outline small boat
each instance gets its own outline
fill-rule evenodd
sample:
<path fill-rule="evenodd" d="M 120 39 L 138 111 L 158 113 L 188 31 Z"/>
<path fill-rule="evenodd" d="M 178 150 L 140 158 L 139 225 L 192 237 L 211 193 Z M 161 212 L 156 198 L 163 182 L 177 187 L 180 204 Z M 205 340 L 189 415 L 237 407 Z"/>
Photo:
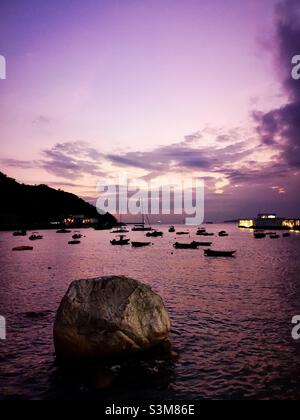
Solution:
<path fill-rule="evenodd" d="M 77 240 L 71 240 L 73 241 L 69 241 L 68 244 L 71 245 L 76 245 L 81 244 L 81 241 Z"/>
<path fill-rule="evenodd" d="M 120 246 L 129 245 L 130 241 L 130 239 L 127 239 L 124 235 L 120 235 L 120 239 L 115 239 L 111 241 L 111 245 L 118 246 Z"/>
<path fill-rule="evenodd" d="M 152 227 L 148 226 L 150 227 L 146 227 L 143 225 L 137 225 L 133 227 L 132 230 L 132 231 L 139 232 L 149 232 L 153 230 Z"/>
<path fill-rule="evenodd" d="M 137 248 L 143 247 L 147 247 L 151 245 L 151 242 L 132 242 L 131 245 L 132 243 L 132 247 Z"/>
<path fill-rule="evenodd" d="M 169 231 L 168 229 L 169 233 L 175 233 L 176 231 L 174 226 L 170 226 Z"/>
<path fill-rule="evenodd" d="M 200 242 L 194 241 L 194 243 L 196 243 L 199 247 L 206 246 L 210 247 L 212 244 L 212 242 Z"/>
<path fill-rule="evenodd" d="M 271 239 L 278 239 L 281 237 L 277 234 L 273 234 L 269 236 Z"/>
<path fill-rule="evenodd" d="M 206 232 L 201 235 L 207 237 L 210 236 L 214 236 L 214 233 L 210 233 Z"/>
<path fill-rule="evenodd" d="M 82 235 L 80 233 L 76 233 L 71 237 L 75 240 L 77 240 L 82 238 Z"/>
<path fill-rule="evenodd" d="M 278 233 L 276 232 L 266 232 L 265 235 L 268 236 L 275 235 Z"/>
<path fill-rule="evenodd" d="M 195 233 L 199 236 L 204 235 L 206 232 L 206 228 L 198 228 L 197 233 Z"/>
<path fill-rule="evenodd" d="M 118 229 L 114 231 L 110 232 L 113 234 L 118 234 L 129 233 L 129 231 L 125 228 L 121 228 L 119 229 Z"/>
<path fill-rule="evenodd" d="M 234 254 L 238 251 L 214 251 L 216 250 L 206 249 L 208 250 L 204 250 L 204 255 L 210 257 L 234 257 Z"/>
<path fill-rule="evenodd" d="M 177 242 L 172 246 L 176 249 L 198 249 L 199 246 L 197 242 L 187 243 L 179 243 Z"/>
<path fill-rule="evenodd" d="M 291 236 L 292 235 L 288 232 L 287 232 L 283 234 L 283 237 L 286 238 Z"/>
<path fill-rule="evenodd" d="M 30 242 L 31 241 L 42 240 L 43 238 L 43 236 L 38 234 L 39 233 L 35 233 L 33 234 L 29 237 Z"/>
<path fill-rule="evenodd" d="M 261 239 L 266 238 L 266 233 L 262 232 L 254 232 L 254 238 L 257 239 Z"/>
<path fill-rule="evenodd" d="M 59 234 L 65 234 L 70 233 L 72 232 L 68 230 L 63 228 L 63 229 L 58 230 L 56 233 Z"/>
<path fill-rule="evenodd" d="M 18 246 L 20 247 L 16 247 L 11 250 L 13 251 L 32 251 L 33 249 L 33 247 L 29 246 Z"/>
<path fill-rule="evenodd" d="M 13 233 L 13 236 L 17 237 L 26 236 L 27 236 L 27 234 L 26 230 L 21 230 L 23 231 L 18 231 Z"/>
<path fill-rule="evenodd" d="M 163 232 L 155 231 L 151 232 L 149 232 L 145 235 L 148 237 L 163 237 Z"/>
<path fill-rule="evenodd" d="M 187 232 L 176 232 L 176 235 L 181 235 L 179 236 L 188 235 L 191 233 Z"/>
<path fill-rule="evenodd" d="M 227 237 L 230 235 L 225 231 L 220 231 L 218 234 L 219 237 Z"/>

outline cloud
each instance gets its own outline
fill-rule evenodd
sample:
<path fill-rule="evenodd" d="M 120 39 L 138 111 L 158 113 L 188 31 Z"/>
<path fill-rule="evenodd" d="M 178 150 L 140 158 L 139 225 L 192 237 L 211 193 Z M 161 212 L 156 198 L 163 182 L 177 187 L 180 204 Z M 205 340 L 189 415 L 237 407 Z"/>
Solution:
<path fill-rule="evenodd" d="M 266 113 L 254 111 L 253 115 L 257 125 L 257 131 L 263 144 L 278 150 L 280 152 L 279 157 L 280 162 L 294 168 L 300 168 L 300 82 L 295 80 L 291 76 L 292 67 L 291 62 L 293 56 L 300 53 L 300 4 L 299 0 L 286 0 L 279 3 L 276 10 L 276 37 L 274 41 L 275 58 L 278 68 L 283 87 L 288 99 L 288 103 L 284 106 L 270 111 Z"/>
<path fill-rule="evenodd" d="M 109 160 L 118 165 L 135 168 L 141 168 L 155 173 L 162 172 L 178 172 L 203 171 L 207 172 L 212 171 L 222 171 L 226 165 L 235 163 L 247 157 L 254 151 L 253 146 L 246 140 L 241 140 L 229 145 L 221 146 L 216 145 L 216 141 L 208 146 L 204 135 L 197 133 L 198 134 L 185 137 L 184 141 L 166 146 L 156 148 L 151 151 L 141 152 L 129 152 L 122 155 L 117 155 L 111 154 L 106 156 Z M 227 142 L 229 135 L 226 135 Z"/>
<path fill-rule="evenodd" d="M 75 142 L 58 143 L 51 149 L 44 150 L 43 153 L 44 159 L 40 161 L 40 166 L 48 172 L 60 177 L 68 179 L 76 179 L 88 174 L 95 176 L 103 176 L 103 172 L 101 169 L 101 159 L 103 155 L 95 149 L 90 147 L 88 143 L 79 141 Z"/>

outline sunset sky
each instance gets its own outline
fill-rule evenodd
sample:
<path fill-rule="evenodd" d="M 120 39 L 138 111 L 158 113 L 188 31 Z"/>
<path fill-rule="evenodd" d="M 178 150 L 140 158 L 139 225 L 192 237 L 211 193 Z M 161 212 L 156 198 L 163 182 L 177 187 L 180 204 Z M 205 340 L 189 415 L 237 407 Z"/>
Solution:
<path fill-rule="evenodd" d="M 300 173 L 300 82 L 291 79 L 291 58 L 300 52 L 300 2 L 296 0 L 55 0 L 0 0 L 0 52 L 7 60 L 7 80 L 0 80 L 0 170 L 18 181 L 35 184 L 43 183 L 75 193 L 89 200 L 97 197 L 96 184 L 98 180 L 126 171 L 133 177 L 148 179 L 179 176 L 204 178 L 206 183 L 206 218 L 219 220 L 254 215 L 260 211 L 276 211 L 284 216 L 300 216 L 299 180 Z"/>

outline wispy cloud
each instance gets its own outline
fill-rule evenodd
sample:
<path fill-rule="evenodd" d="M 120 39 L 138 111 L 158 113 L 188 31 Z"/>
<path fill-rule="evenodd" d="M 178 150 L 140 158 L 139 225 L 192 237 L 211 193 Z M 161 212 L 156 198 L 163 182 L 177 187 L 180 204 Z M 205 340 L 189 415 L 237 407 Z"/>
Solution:
<path fill-rule="evenodd" d="M 280 3 L 277 8 L 276 23 L 276 38 L 273 45 L 273 51 L 275 51 L 275 57 L 282 80 L 282 86 L 285 91 L 289 101 L 286 105 L 268 112 L 254 112 L 254 118 L 258 125 L 257 130 L 263 144 L 278 150 L 280 154 L 279 158 L 282 163 L 287 165 L 292 168 L 300 168 L 300 82 L 292 79 L 291 74 L 291 61 L 292 57 L 300 52 L 300 5 L 299 0 L 285 0 Z"/>

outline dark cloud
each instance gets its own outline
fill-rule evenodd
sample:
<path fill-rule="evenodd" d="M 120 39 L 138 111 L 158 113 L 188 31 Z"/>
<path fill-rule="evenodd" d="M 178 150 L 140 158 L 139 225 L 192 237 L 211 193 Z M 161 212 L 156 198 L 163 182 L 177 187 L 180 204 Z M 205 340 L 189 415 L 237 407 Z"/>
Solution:
<path fill-rule="evenodd" d="M 266 113 L 258 112 L 254 112 L 254 118 L 258 125 L 257 130 L 263 144 L 279 150 L 280 152 L 279 160 L 289 166 L 296 168 L 300 168 L 300 82 L 293 79 L 291 75 L 292 65 L 291 66 L 292 57 L 300 53 L 300 4 L 299 0 L 287 0 L 279 3 L 276 10 L 276 24 L 275 57 L 283 87 L 288 97 L 288 103 L 284 106 Z"/>
<path fill-rule="evenodd" d="M 202 142 L 202 136 L 198 134 L 197 135 L 187 136 L 183 142 L 167 146 L 159 147 L 151 151 L 143 152 L 131 152 L 121 155 L 108 155 L 107 158 L 116 164 L 129 167 L 140 168 L 156 173 L 161 172 L 189 171 L 193 170 L 206 171 L 222 171 L 226 165 L 235 163 L 250 155 L 253 151 L 248 141 L 242 140 L 230 145 L 221 147 L 205 146 L 205 138 Z"/>
<path fill-rule="evenodd" d="M 87 174 L 97 176 L 101 176 L 104 174 L 101 170 L 101 163 L 100 159 L 104 156 L 95 149 L 90 147 L 87 143 L 78 141 L 78 142 L 57 143 L 52 149 L 44 150 L 43 154 L 45 158 L 40 162 L 40 166 L 48 172 L 61 177 L 69 179 L 75 179 Z"/>
<path fill-rule="evenodd" d="M 9 167 L 25 169 L 30 169 L 35 167 L 36 165 L 34 162 L 30 161 L 26 161 L 14 159 L 5 158 L 7 159 L 1 159 L 0 161 L 1 165 L 6 166 L 4 167 Z"/>

